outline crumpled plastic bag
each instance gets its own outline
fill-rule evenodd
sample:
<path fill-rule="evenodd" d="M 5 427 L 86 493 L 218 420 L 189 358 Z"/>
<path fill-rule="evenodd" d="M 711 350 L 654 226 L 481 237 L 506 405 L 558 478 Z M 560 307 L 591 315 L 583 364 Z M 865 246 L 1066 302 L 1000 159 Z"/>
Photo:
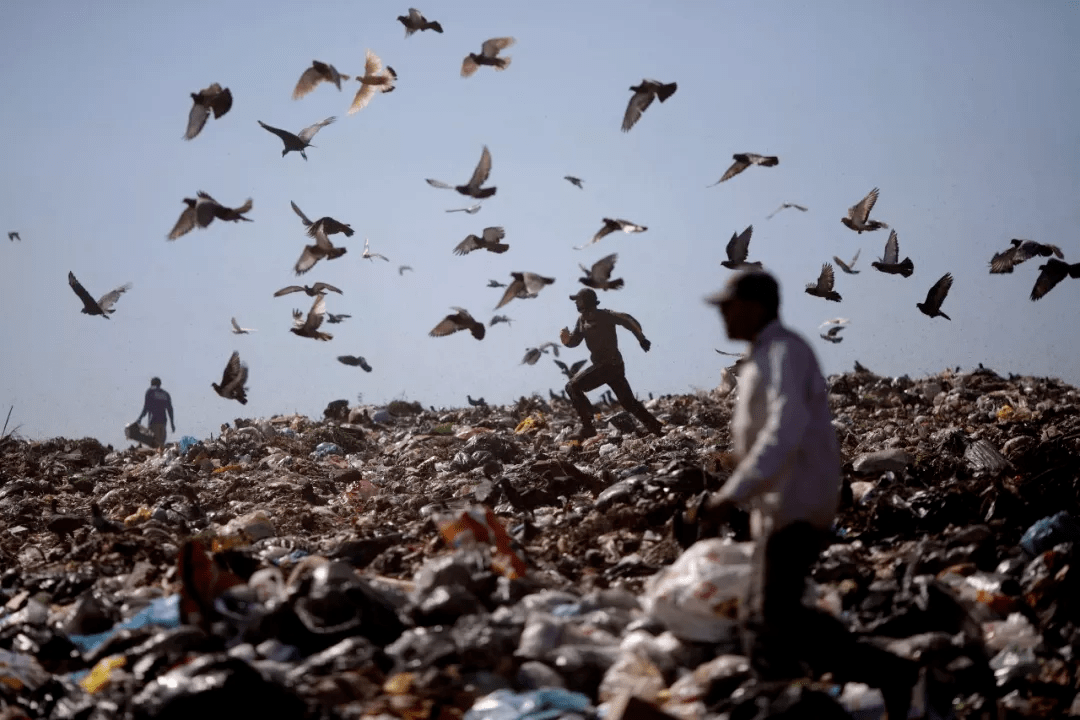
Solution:
<path fill-rule="evenodd" d="M 671 565 L 650 578 L 646 585 L 644 604 L 646 611 L 651 618 L 660 622 L 680 639 L 700 642 L 719 642 L 729 637 L 734 628 L 740 603 L 748 588 L 754 543 L 750 542 L 737 543 L 722 539 L 716 538 L 697 542 L 689 548 Z"/>
<path fill-rule="evenodd" d="M 527 568 L 525 561 L 513 546 L 513 542 L 502 523 L 489 507 L 478 505 L 453 513 L 436 514 L 433 518 L 446 544 L 454 548 L 470 547 L 476 544 L 487 544 L 493 546 L 495 550 L 492 567 L 512 580 L 520 578 L 526 574 Z"/>
<path fill-rule="evenodd" d="M 469 711 L 465 713 L 464 720 L 553 720 L 567 713 L 584 713 L 590 706 L 589 698 L 583 694 L 559 688 L 543 688 L 538 690 L 521 693 L 515 693 L 509 690 L 498 690 L 477 700 Z"/>

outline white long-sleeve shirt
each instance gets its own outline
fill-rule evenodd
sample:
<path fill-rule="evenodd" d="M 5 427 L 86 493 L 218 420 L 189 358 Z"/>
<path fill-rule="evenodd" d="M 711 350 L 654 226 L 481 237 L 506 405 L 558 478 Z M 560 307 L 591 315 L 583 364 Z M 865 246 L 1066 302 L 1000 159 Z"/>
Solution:
<path fill-rule="evenodd" d="M 734 451 L 739 464 L 719 494 L 752 508 L 752 530 L 756 537 L 798 520 L 804 520 L 821 529 L 827 529 L 835 518 L 841 485 L 839 444 L 831 420 L 827 386 L 814 352 L 803 338 L 774 320 L 759 333 L 739 374 L 737 399 L 732 421 Z"/>

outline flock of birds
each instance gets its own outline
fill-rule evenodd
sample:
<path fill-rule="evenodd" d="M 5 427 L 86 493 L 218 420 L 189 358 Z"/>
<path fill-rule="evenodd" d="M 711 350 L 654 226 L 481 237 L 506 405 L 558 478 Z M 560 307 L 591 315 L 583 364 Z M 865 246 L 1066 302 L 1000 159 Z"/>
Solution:
<path fill-rule="evenodd" d="M 352 78 L 360 84 L 346 113 L 352 115 L 366 108 L 377 95 L 394 92 L 399 75 L 369 49 L 366 53 L 363 74 L 350 78 L 328 63 L 316 60 L 303 71 L 291 94 L 295 101 L 303 98 L 325 83 L 341 89 Z M 1036 256 L 1046 258 L 1031 293 L 1032 301 L 1043 297 L 1066 277 L 1080 278 L 1080 263 L 1066 263 L 1059 247 L 1029 240 L 1013 239 L 1009 248 L 995 254 L 990 262 L 990 274 L 1011 273 L 1016 266 Z M 304 245 L 293 268 L 297 277 L 311 271 L 321 260 L 332 261 L 345 255 L 348 248 L 332 243 L 331 236 L 353 237 L 355 231 L 347 224 L 326 215 L 313 221 L 294 202 L 290 203 L 312 243 Z M 870 265 L 879 272 L 909 277 L 915 272 L 911 257 L 900 258 L 898 234 L 885 223 L 870 217 L 880 193 L 875 187 L 841 218 L 842 224 L 856 233 L 891 230 L 881 257 Z M 167 237 L 169 242 L 218 222 L 251 222 L 252 198 L 235 208 L 224 205 L 200 190 L 194 198 L 183 198 L 184 209 Z M 301 292 L 314 299 L 307 313 L 293 309 L 291 333 L 318 341 L 330 341 L 333 335 L 320 329 L 324 322 L 336 324 L 351 316 L 326 312 L 327 293 L 343 294 L 340 289 L 322 281 L 309 285 L 289 285 L 274 293 L 275 298 Z M 218 121 L 232 109 L 232 91 L 215 82 L 190 96 L 193 101 L 183 139 L 191 141 L 203 131 L 211 115 Z M 456 185 L 430 178 L 425 181 L 434 188 L 452 190 L 477 202 L 467 207 L 445 210 L 475 215 L 498 188 L 488 184 L 492 170 L 492 154 L 485 145 L 468 181 Z M 621 131 L 630 131 L 656 99 L 662 104 L 676 93 L 678 84 L 646 79 L 628 89 L 633 93 L 624 112 Z M 460 76 L 468 79 L 484 66 L 504 72 L 512 63 L 502 52 L 516 43 L 512 36 L 484 40 L 478 53 L 470 52 L 462 61 Z M 509 284 L 491 280 L 488 287 L 505 289 L 496 311 L 515 299 L 533 299 L 556 279 L 528 271 L 513 271 Z M 283 142 L 282 157 L 296 151 L 306 162 L 315 135 L 338 119 L 332 115 L 295 133 L 257 121 L 259 125 Z M 227 362 L 220 382 L 211 385 L 219 396 L 245 404 L 248 367 L 234 351 Z M 466 237 L 452 251 L 460 257 L 479 250 L 502 255 L 510 249 L 503 226 L 491 226 Z M 69 271 L 68 282 L 83 304 L 82 313 L 110 318 L 119 299 L 132 286 L 128 282 L 95 299 Z M 436 338 L 467 330 L 478 340 L 484 340 L 487 328 L 465 308 L 456 307 L 428 332 Z M 612 278 L 618 255 L 612 252 L 582 270 L 581 284 L 602 291 L 617 290 L 625 286 L 623 278 Z M 732 270 L 763 267 L 761 263 L 748 261 L 753 225 L 731 235 L 722 266 Z M 947 272 L 931 286 L 918 308 L 924 315 L 952 320 L 941 308 L 953 284 L 953 275 Z M 728 181 L 752 167 L 776 167 L 779 157 L 752 153 L 735 153 L 732 164 L 711 187 Z M 805 285 L 806 294 L 841 303 L 832 263 L 825 262 L 816 280 Z M 587 248 L 613 233 L 644 233 L 648 227 L 623 219 L 603 217 L 600 229 L 576 250 Z M 440 22 L 430 21 L 412 7 L 397 19 L 405 28 L 405 38 L 422 31 L 444 32 Z M 557 358 L 560 346 L 551 341 L 527 350 L 521 364 L 535 365 L 550 349 Z M 849 320 L 838 317 L 821 324 L 829 329 L 820 338 L 837 344 Z M 848 263 L 834 255 L 833 260 L 844 274 L 856 275 L 861 248 Z M 371 372 L 371 366 L 362 356 L 340 355 L 337 361 Z M 580 370 L 585 360 L 568 365 L 557 359 L 553 361 L 568 378 Z M 366 238 L 361 258 L 389 262 L 388 257 L 372 251 Z M 789 209 L 808 212 L 807 206 L 785 202 L 765 219 Z M 248 334 L 256 330 L 240 326 L 234 316 L 231 321 L 234 334 Z M 512 322 L 506 315 L 494 315 L 487 327 Z M 564 179 L 584 191 L 584 179 L 567 174 Z M 18 231 L 11 231 L 8 240 L 22 241 Z M 401 265 L 399 275 L 413 268 Z"/>

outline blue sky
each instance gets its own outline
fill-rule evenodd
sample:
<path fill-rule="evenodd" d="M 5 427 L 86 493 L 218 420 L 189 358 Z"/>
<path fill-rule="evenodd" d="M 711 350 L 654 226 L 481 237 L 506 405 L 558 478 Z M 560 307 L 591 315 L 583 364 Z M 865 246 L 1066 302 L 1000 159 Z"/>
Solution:
<path fill-rule="evenodd" d="M 827 373 L 849 370 L 856 359 L 880 373 L 922 375 L 981 362 L 997 370 L 1080 380 L 1075 322 L 1080 283 L 1067 280 L 1037 304 L 1027 300 L 1041 261 L 1029 261 L 1010 276 L 989 276 L 987 262 L 1015 236 L 1059 244 L 1070 261 L 1080 260 L 1080 42 L 1080 3 L 934 2 L 698 2 L 579 3 L 435 2 L 418 8 L 446 29 L 406 38 L 397 18 L 408 6 L 382 2 L 142 3 L 8 3 L 0 11 L 0 120 L 8 136 L 0 180 L 0 281 L 9 311 L 0 318 L 0 410 L 29 437 L 90 436 L 123 446 L 122 427 L 137 417 L 150 376 L 159 375 L 174 399 L 178 435 L 206 436 L 234 418 L 298 412 L 316 416 L 335 397 L 377 403 L 402 398 L 440 407 L 464 405 L 466 394 L 501 403 L 564 384 L 549 355 L 535 366 L 519 365 L 524 353 L 574 323 L 578 268 L 614 251 L 625 289 L 601 294 L 601 306 L 633 313 L 654 345 L 646 355 L 627 333 L 621 340 L 630 384 L 640 396 L 713 387 L 725 362 L 712 348 L 738 351 L 703 298 L 725 282 L 724 247 L 732 232 L 754 225 L 751 253 L 782 281 L 784 321 L 811 339 Z M 291 309 L 311 307 L 307 296 L 271 297 L 296 279 L 291 269 L 307 240 L 290 199 L 313 218 L 330 215 L 356 229 L 343 259 L 319 263 L 301 282 L 330 282 L 345 291 L 326 300 L 329 312 L 351 314 L 327 344 L 291 335 Z M 369 47 L 399 73 L 398 88 L 349 117 L 353 80 L 341 92 L 325 84 L 297 102 L 291 88 L 314 58 L 354 75 Z M 488 322 L 502 291 L 484 287 L 518 269 L 558 278 L 535 299 L 513 301 L 501 310 L 515 322 L 490 328 L 482 343 L 463 333 L 435 339 L 426 334 L 456 304 Z M 883 231 L 859 235 L 840 225 L 847 208 L 876 186 L 882 191 L 873 215 L 894 227 L 916 270 L 908 280 L 872 270 L 888 236 Z M 171 243 L 164 240 L 188 198 L 200 189 L 233 207 L 253 197 L 252 223 L 215 223 Z M 487 144 L 498 192 L 477 215 L 443 212 L 471 199 L 426 185 L 424 177 L 464 183 Z M 182 140 L 192 93 L 214 82 L 232 89 L 234 108 L 190 143 Z M 510 69 L 460 78 L 461 59 L 489 37 L 516 36 Z M 647 77 L 680 85 L 666 104 L 654 103 L 629 134 L 618 131 L 632 85 Z M 801 292 L 833 254 L 849 259 L 860 248 L 859 275 L 836 274 L 840 305 Z M 65 279 L 70 269 L 95 297 L 130 280 L 111 320 L 83 315 Z M 250 367 L 248 406 L 219 398 L 212 389 L 233 349 Z M 332 114 L 339 120 L 320 131 L 305 163 L 255 121 L 295 131 Z M 505 226 L 509 253 L 452 255 L 456 243 L 492 224 Z M 926 319 L 914 306 L 947 270 L 956 278 L 944 309 L 954 320 Z M 776 168 L 755 168 L 712 188 L 737 151 L 779 155 Z M 582 251 L 573 250 L 599 229 L 603 216 L 624 218 L 650 227 L 644 234 L 614 234 Z M 838 314 L 853 321 L 838 346 L 817 339 L 817 324 Z M 364 355 L 375 369 L 371 374 L 336 362 L 337 354 Z M 392 262 L 361 260 L 364 237 Z M 764 219 L 783 201 L 810 207 Z M 258 333 L 231 335 L 230 316 Z M 568 173 L 585 179 L 584 191 L 561 179 Z M 583 347 L 562 352 L 566 361 L 586 357 Z M 7 243 L 7 230 L 20 231 L 22 243 Z"/>

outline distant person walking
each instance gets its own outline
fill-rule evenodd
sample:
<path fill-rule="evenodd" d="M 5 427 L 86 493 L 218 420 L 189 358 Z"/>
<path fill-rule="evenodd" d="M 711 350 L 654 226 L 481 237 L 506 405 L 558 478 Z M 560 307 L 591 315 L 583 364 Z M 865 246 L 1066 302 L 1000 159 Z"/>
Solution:
<path fill-rule="evenodd" d="M 172 430 L 175 434 L 175 426 L 171 398 L 168 392 L 161 388 L 161 379 L 154 376 L 151 380 L 151 386 L 146 392 L 142 411 L 135 424 L 140 423 L 143 417 L 149 415 L 150 430 L 154 438 L 155 447 L 160 448 L 164 446 L 166 437 L 166 415 Z"/>
<path fill-rule="evenodd" d="M 585 393 L 606 384 L 611 388 L 620 404 L 651 432 L 657 435 L 663 434 L 663 424 L 649 412 L 633 393 L 625 377 L 624 363 L 618 348 L 616 327 L 620 325 L 633 333 L 644 351 L 648 352 L 651 346 L 637 321 L 627 314 L 599 308 L 596 292 L 588 287 L 569 297 L 575 301 L 580 315 L 573 332 L 564 327 L 559 336 L 564 346 L 577 347 L 584 339 L 593 363 L 575 374 L 566 385 L 566 390 L 583 424 L 576 439 L 585 439 L 596 435 L 593 419 L 593 408 Z"/>

